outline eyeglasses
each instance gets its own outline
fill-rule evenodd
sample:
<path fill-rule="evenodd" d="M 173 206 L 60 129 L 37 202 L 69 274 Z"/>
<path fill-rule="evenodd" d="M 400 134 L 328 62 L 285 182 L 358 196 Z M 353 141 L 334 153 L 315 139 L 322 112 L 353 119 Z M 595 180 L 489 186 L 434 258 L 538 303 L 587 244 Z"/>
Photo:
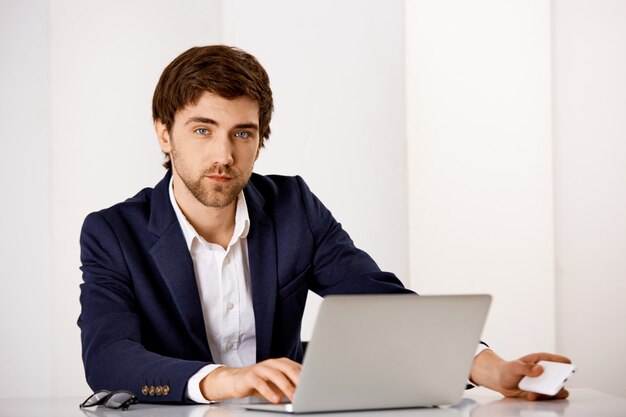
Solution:
<path fill-rule="evenodd" d="M 108 408 L 126 410 L 128 409 L 130 405 L 138 403 L 138 399 L 132 392 L 123 390 L 116 391 L 100 390 L 90 395 L 83 403 L 78 406 L 81 408 L 90 407 L 99 405 L 103 405 Z"/>

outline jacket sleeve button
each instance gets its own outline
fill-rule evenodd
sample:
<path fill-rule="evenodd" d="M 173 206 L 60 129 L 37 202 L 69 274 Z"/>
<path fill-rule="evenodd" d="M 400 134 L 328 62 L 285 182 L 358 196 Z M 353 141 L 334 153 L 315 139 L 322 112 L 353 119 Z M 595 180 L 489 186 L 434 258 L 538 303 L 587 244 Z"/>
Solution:
<path fill-rule="evenodd" d="M 141 390 L 141 392 L 144 396 L 148 396 L 149 392 L 149 389 L 147 385 L 144 385 Z"/>
<path fill-rule="evenodd" d="M 170 387 L 168 385 L 164 385 L 162 388 L 162 395 L 168 396 L 166 395 L 168 395 L 170 391 Z"/>
<path fill-rule="evenodd" d="M 149 394 L 150 396 L 154 396 L 155 394 L 155 388 L 154 386 L 150 386 L 149 389 Z"/>
<path fill-rule="evenodd" d="M 161 396 L 162 394 L 162 387 L 160 386 L 156 386 L 155 389 L 155 393 L 157 396 Z"/>

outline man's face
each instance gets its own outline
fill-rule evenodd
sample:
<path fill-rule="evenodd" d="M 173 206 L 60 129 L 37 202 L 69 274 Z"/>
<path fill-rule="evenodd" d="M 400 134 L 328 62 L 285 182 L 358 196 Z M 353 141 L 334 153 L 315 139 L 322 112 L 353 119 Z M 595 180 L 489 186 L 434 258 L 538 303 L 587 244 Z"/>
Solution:
<path fill-rule="evenodd" d="M 162 150 L 170 155 L 175 186 L 182 182 L 195 199 L 207 207 L 222 208 L 233 203 L 250 178 L 259 150 L 259 108 L 256 102 L 245 96 L 230 100 L 211 93 L 205 92 L 195 105 L 190 105 L 176 113 L 174 122 L 169 132 L 159 120 L 155 124 L 160 144 Z"/>

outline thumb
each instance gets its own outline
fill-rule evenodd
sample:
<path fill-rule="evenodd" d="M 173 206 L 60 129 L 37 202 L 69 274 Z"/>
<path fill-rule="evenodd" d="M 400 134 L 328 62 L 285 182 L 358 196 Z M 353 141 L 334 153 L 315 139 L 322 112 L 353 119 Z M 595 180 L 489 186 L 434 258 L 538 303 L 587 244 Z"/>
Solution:
<path fill-rule="evenodd" d="M 543 367 L 537 364 L 532 363 L 528 363 L 520 361 L 516 361 L 513 372 L 521 376 L 537 377 L 543 373 Z"/>
<path fill-rule="evenodd" d="M 543 367 L 540 365 L 535 364 L 537 363 L 526 363 L 522 362 L 522 366 L 520 368 L 520 375 L 528 376 L 532 377 L 536 377 L 542 374 L 543 372 Z"/>

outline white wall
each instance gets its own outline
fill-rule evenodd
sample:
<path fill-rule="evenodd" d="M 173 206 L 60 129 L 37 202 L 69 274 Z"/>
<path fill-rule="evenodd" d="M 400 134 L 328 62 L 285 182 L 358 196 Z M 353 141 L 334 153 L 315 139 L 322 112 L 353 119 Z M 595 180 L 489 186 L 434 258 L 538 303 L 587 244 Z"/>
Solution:
<path fill-rule="evenodd" d="M 43 0 L 27 2 L 1 0 L 0 5 L 0 120 L 3 157 L 0 169 L 0 261 L 2 266 L 0 300 L 0 396 L 26 395 L 34 377 L 37 381 L 37 392 L 49 396 L 52 388 L 52 307 L 49 247 L 50 237 L 48 166 L 49 128 L 48 102 L 49 98 L 48 31 L 48 3 Z"/>
<path fill-rule="evenodd" d="M 556 199 L 557 315 L 557 347 L 574 358 L 579 367 L 575 380 L 578 385 L 587 386 L 626 397 L 626 366 L 624 359 L 626 346 L 626 211 L 626 2 L 606 0 L 555 0 L 554 5 L 554 94 Z"/>
<path fill-rule="evenodd" d="M 553 351 L 555 346 L 552 167 L 550 55 L 550 7 L 546 1 L 455 0 L 436 1 L 407 1 L 406 28 L 408 153 L 411 283 L 420 293 L 492 293 L 494 300 L 483 337 L 500 354 L 511 359 L 535 351 Z"/>

